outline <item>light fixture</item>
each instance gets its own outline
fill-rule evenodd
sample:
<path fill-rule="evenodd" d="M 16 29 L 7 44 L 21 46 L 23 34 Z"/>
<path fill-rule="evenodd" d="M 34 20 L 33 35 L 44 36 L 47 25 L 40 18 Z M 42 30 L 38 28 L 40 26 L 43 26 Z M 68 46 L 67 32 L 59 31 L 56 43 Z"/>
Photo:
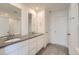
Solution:
<path fill-rule="evenodd" d="M 0 16 L 7 16 L 5 17 L 9 16 L 9 14 L 5 12 L 0 12 Z"/>
<path fill-rule="evenodd" d="M 4 13 L 4 16 L 9 16 L 9 14 L 8 13 Z"/>
<path fill-rule="evenodd" d="M 38 12 L 39 8 L 39 7 L 35 7 L 35 8 Z"/>

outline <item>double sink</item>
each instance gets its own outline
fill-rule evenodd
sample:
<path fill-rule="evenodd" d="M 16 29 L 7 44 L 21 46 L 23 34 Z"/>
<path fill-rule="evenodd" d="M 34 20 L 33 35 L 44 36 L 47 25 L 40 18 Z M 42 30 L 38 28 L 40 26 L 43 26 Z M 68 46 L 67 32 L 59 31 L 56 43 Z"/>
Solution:
<path fill-rule="evenodd" d="M 0 39 L 0 47 L 2 47 L 13 44 L 19 42 L 30 39 L 34 38 L 43 34 L 34 33 L 36 34 L 30 34 L 22 36 L 17 35 L 15 36 L 5 37 L 2 39 Z"/>

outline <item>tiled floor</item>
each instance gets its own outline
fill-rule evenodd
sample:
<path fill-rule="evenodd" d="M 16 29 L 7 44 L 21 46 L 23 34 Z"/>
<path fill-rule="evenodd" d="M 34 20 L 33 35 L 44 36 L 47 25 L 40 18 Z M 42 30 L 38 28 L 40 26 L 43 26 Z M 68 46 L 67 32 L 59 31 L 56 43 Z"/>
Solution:
<path fill-rule="evenodd" d="M 40 50 L 37 54 L 38 55 L 68 55 L 68 48 L 58 45 L 54 44 L 48 44 L 48 46 L 47 47 Z"/>

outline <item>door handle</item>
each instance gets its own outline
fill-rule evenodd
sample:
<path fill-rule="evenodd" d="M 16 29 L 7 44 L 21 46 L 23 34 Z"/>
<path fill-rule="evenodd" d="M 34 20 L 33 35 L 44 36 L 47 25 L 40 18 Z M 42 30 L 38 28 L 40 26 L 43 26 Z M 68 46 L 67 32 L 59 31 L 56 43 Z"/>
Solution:
<path fill-rule="evenodd" d="M 67 35 L 71 35 L 69 32 Z"/>

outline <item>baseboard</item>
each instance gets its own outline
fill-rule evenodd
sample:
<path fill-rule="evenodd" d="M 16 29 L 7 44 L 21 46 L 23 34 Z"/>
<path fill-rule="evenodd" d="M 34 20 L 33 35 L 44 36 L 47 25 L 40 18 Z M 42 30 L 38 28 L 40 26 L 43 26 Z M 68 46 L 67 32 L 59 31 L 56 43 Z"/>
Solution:
<path fill-rule="evenodd" d="M 58 45 L 64 47 L 68 49 L 68 47 L 60 44 L 52 43 L 47 43 L 49 44 L 53 44 Z"/>

